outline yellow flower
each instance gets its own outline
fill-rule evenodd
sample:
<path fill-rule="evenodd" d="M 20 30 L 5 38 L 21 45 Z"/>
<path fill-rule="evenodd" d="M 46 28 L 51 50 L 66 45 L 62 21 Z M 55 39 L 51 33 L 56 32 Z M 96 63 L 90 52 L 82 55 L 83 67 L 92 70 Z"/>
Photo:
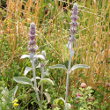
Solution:
<path fill-rule="evenodd" d="M 19 106 L 18 102 L 18 99 L 16 99 L 12 101 L 13 105 L 13 107 L 18 107 Z"/>
<path fill-rule="evenodd" d="M 14 103 L 13 106 L 14 107 L 18 107 L 20 105 L 18 103 Z"/>
<path fill-rule="evenodd" d="M 13 103 L 17 103 L 18 101 L 18 99 L 16 99 L 11 102 Z"/>

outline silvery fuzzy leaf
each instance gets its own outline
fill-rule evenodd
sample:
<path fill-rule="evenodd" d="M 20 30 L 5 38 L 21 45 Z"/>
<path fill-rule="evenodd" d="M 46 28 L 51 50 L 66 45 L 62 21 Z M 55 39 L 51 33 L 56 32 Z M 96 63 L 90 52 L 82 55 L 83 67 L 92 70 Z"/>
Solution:
<path fill-rule="evenodd" d="M 45 57 L 42 55 L 34 55 L 34 58 L 39 59 L 45 60 Z"/>
<path fill-rule="evenodd" d="M 45 95 L 48 102 L 49 104 L 51 100 L 50 94 L 46 92 L 44 92 L 44 96 Z"/>
<path fill-rule="evenodd" d="M 37 77 L 35 78 L 40 80 L 42 78 L 39 77 Z M 34 81 L 34 78 L 32 78 L 31 81 Z"/>
<path fill-rule="evenodd" d="M 31 79 L 30 79 L 26 77 L 22 77 L 18 76 L 20 77 L 14 77 L 14 79 L 17 83 L 30 85 L 32 86 L 32 82 Z"/>
<path fill-rule="evenodd" d="M 13 101 L 16 93 L 18 89 L 18 86 L 16 86 L 16 87 L 11 90 L 10 89 L 9 95 L 12 97 L 10 99 Z"/>
<path fill-rule="evenodd" d="M 16 87 L 10 91 L 13 92 L 13 97 L 14 97 L 18 89 L 18 86 L 14 86 Z"/>
<path fill-rule="evenodd" d="M 90 68 L 90 66 L 83 64 L 77 64 L 75 65 L 70 69 L 69 73 L 70 73 L 76 69 L 81 68 Z"/>
<path fill-rule="evenodd" d="M 25 77 L 28 73 L 29 72 L 33 69 L 30 67 L 26 67 L 24 71 L 24 73 Z"/>
<path fill-rule="evenodd" d="M 29 58 L 30 58 L 30 55 L 22 55 L 20 59 Z"/>
<path fill-rule="evenodd" d="M 44 51 L 42 51 L 42 54 L 45 58 L 46 56 L 46 52 Z"/>
<path fill-rule="evenodd" d="M 7 87 L 6 87 L 2 90 L 1 94 L 4 95 L 4 94 L 7 95 L 9 94 L 9 91 Z"/>
<path fill-rule="evenodd" d="M 70 110 L 71 108 L 71 104 L 69 103 L 65 103 L 65 106 L 66 110 Z"/>
<path fill-rule="evenodd" d="M 49 76 L 49 73 L 50 72 L 46 71 L 42 73 L 43 75 L 43 77 L 48 76 Z"/>
<path fill-rule="evenodd" d="M 48 68 L 44 73 L 44 77 L 49 75 Z"/>
<path fill-rule="evenodd" d="M 55 64 L 57 65 L 49 66 L 49 68 L 53 69 L 57 68 L 58 69 L 67 69 L 65 65 L 61 64 Z"/>
<path fill-rule="evenodd" d="M 44 84 L 49 84 L 54 85 L 54 83 L 51 79 L 47 78 L 43 78 L 39 81 L 39 85 Z"/>
<path fill-rule="evenodd" d="M 7 101 L 6 98 L 4 98 L 9 96 L 9 91 L 6 86 L 1 92 L 2 96 L 1 98 L 2 102 L 6 102 Z M 5 96 L 5 97 L 4 97 L 4 96 Z"/>
<path fill-rule="evenodd" d="M 41 68 L 41 64 L 39 63 L 37 67 L 36 65 L 36 68 Z"/>
<path fill-rule="evenodd" d="M 36 65 L 36 68 L 42 68 L 41 63 L 39 63 L 37 67 Z"/>

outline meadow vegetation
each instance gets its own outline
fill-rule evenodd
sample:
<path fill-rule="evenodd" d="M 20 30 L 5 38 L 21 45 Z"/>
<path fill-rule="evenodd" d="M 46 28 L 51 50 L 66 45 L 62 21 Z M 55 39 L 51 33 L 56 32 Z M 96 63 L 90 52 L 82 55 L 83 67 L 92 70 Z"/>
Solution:
<path fill-rule="evenodd" d="M 91 67 L 88 69 L 78 69 L 74 71 L 74 74 L 70 74 L 70 79 L 69 90 L 68 101 L 71 105 L 71 110 L 110 110 L 110 0 L 7 0 L 3 0 L 0 4 L 0 94 L 0 110 L 41 110 L 37 102 L 34 91 L 30 86 L 16 83 L 13 78 L 20 76 L 24 76 L 24 71 L 26 66 L 31 66 L 29 59 L 20 59 L 21 56 L 29 53 L 27 47 L 29 40 L 30 23 L 34 22 L 36 26 L 36 43 L 39 47 L 38 54 L 40 54 L 44 49 L 46 53 L 46 58 L 48 61 L 46 68 L 56 64 L 63 64 L 68 66 L 69 52 L 67 46 L 68 41 L 70 33 L 71 11 L 74 3 L 77 2 L 79 12 L 78 17 L 79 15 L 78 23 L 79 23 L 76 35 L 75 34 L 76 40 L 74 47 L 75 54 L 72 58 L 72 65 L 77 64 L 85 64 Z M 62 69 L 48 69 L 49 77 L 54 83 L 53 87 L 47 85 L 44 87 L 45 91 L 49 93 L 48 99 L 46 102 L 46 98 L 44 95 L 44 101 L 42 102 L 44 106 L 43 110 L 64 110 L 64 103 L 63 98 L 65 98 L 66 72 Z M 37 67 L 36 72 L 40 77 L 41 72 Z M 28 75 L 29 79 L 32 76 L 31 71 Z"/>

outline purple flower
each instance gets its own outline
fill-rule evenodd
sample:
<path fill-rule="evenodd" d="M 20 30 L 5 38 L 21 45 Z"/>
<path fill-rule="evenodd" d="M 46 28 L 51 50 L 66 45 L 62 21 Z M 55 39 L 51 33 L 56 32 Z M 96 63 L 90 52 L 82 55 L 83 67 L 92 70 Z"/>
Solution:
<path fill-rule="evenodd" d="M 71 21 L 70 26 L 70 35 L 72 36 L 76 33 L 78 24 L 77 22 L 78 16 L 78 7 L 76 3 L 75 3 L 72 9 Z"/>
<path fill-rule="evenodd" d="M 31 54 L 35 54 L 35 53 L 38 48 L 36 45 L 35 36 L 36 32 L 36 28 L 35 23 L 31 23 L 30 26 L 30 32 L 29 36 L 30 40 L 28 45 L 28 49 Z M 36 47 L 37 47 L 37 48 L 36 49 Z"/>
<path fill-rule="evenodd" d="M 75 35 L 77 31 L 77 27 L 78 25 L 77 21 L 78 17 L 78 7 L 76 3 L 75 3 L 72 9 L 72 13 L 70 27 L 70 37 L 68 43 L 68 47 L 70 51 L 70 56 L 72 57 L 74 55 L 73 44 L 76 39 L 75 40 Z"/>
<path fill-rule="evenodd" d="M 35 40 L 30 40 L 29 43 L 30 47 L 31 46 L 36 44 Z"/>

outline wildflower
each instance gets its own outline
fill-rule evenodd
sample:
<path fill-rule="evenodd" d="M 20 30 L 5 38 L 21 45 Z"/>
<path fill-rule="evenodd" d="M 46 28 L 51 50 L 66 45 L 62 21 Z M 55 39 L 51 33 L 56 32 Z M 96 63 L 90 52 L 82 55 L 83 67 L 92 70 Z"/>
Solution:
<path fill-rule="evenodd" d="M 34 23 L 31 23 L 30 28 L 30 35 L 29 33 L 30 40 L 28 46 L 29 48 L 28 49 L 30 53 L 31 54 L 35 54 L 35 53 L 38 48 L 38 46 L 36 44 L 35 37 L 36 31 L 36 27 Z"/>
<path fill-rule="evenodd" d="M 20 105 L 18 103 L 14 103 L 13 106 L 14 107 L 18 107 Z"/>
<path fill-rule="evenodd" d="M 70 56 L 72 57 L 74 55 L 74 51 L 72 47 L 73 47 L 73 44 L 76 39 L 75 36 L 77 30 L 78 22 L 77 24 L 78 14 L 78 7 L 76 3 L 75 3 L 72 9 L 72 13 L 70 27 L 70 37 L 68 43 L 68 47 L 70 51 Z"/>
<path fill-rule="evenodd" d="M 86 83 L 81 83 L 81 85 L 79 85 L 83 88 L 86 88 L 87 87 Z"/>
<path fill-rule="evenodd" d="M 82 95 L 79 93 L 77 93 L 76 96 L 78 98 L 80 98 Z"/>
<path fill-rule="evenodd" d="M 18 99 L 14 99 L 16 100 L 12 101 L 12 103 L 17 103 L 18 101 Z"/>
<path fill-rule="evenodd" d="M 110 83 L 106 83 L 106 87 L 110 87 Z"/>
<path fill-rule="evenodd" d="M 77 24 L 78 14 L 78 5 L 75 3 L 72 9 L 72 13 L 70 27 L 70 35 L 73 36 L 76 34 L 78 23 Z"/>
<path fill-rule="evenodd" d="M 18 107 L 19 106 L 18 101 L 18 99 L 14 99 L 16 100 L 12 101 L 13 105 L 13 107 Z"/>

